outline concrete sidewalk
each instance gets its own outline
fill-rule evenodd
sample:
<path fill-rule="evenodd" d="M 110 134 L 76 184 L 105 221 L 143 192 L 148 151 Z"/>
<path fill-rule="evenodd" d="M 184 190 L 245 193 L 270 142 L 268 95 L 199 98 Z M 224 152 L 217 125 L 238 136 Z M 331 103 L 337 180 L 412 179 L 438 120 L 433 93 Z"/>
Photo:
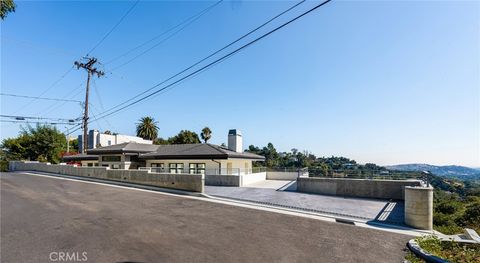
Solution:
<path fill-rule="evenodd" d="M 305 211 L 331 215 L 335 217 L 350 218 L 355 221 L 360 222 L 376 222 L 399 225 L 403 225 L 404 217 L 404 211 L 403 202 L 393 202 L 385 200 L 354 198 L 350 198 L 334 196 L 328 196 L 295 192 L 293 191 L 280 191 L 285 188 L 280 185 L 278 189 L 262 187 L 254 187 L 254 184 L 247 187 L 233 187 L 211 186 L 205 186 L 205 193 L 210 196 L 235 200 L 251 202 L 300 210 Z"/>

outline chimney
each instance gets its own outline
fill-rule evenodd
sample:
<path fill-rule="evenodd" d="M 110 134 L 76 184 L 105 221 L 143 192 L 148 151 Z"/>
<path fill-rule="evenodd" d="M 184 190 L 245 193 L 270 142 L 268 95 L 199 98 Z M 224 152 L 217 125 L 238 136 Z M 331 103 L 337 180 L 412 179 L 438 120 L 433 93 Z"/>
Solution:
<path fill-rule="evenodd" d="M 240 131 L 236 129 L 230 129 L 228 135 L 228 149 L 229 149 L 236 152 L 243 152 L 243 144 L 242 135 Z"/>

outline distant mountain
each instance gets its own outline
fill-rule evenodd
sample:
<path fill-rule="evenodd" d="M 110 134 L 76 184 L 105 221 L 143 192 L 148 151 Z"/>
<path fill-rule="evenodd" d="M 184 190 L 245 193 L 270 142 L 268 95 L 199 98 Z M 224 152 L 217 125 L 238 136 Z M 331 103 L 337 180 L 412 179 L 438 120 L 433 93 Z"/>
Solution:
<path fill-rule="evenodd" d="M 454 178 L 474 180 L 480 180 L 480 169 L 471 168 L 463 166 L 450 165 L 446 166 L 438 166 L 426 164 L 403 164 L 399 165 L 384 166 L 389 170 L 407 171 L 429 171 L 434 174 L 445 177 Z"/>

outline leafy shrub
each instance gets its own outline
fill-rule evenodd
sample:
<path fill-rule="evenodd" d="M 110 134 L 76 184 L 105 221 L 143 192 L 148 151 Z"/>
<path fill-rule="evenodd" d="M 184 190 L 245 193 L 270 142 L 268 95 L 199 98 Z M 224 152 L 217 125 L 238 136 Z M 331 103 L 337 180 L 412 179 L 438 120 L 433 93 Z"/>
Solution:
<path fill-rule="evenodd" d="M 475 229 L 475 230 L 480 232 L 480 202 L 474 202 L 466 206 L 465 211 L 462 216 L 459 217 L 455 220 L 458 225 L 465 227 L 469 227 Z"/>
<path fill-rule="evenodd" d="M 433 220 L 434 224 L 440 226 L 446 226 L 450 225 L 455 224 L 453 217 L 451 215 L 447 215 L 442 213 L 434 213 Z"/>
<path fill-rule="evenodd" d="M 3 172 L 7 172 L 8 170 L 8 161 L 4 160 L 0 160 L 0 171 Z"/>
<path fill-rule="evenodd" d="M 445 214 L 453 214 L 457 212 L 461 208 L 461 204 L 460 204 L 457 202 L 442 202 L 435 207 L 435 212 L 437 212 Z"/>
<path fill-rule="evenodd" d="M 438 257 L 442 258 L 454 263 L 458 262 L 461 263 L 480 262 L 480 245 L 476 244 L 475 245 L 471 244 L 467 245 L 456 242 L 450 241 L 442 241 L 438 238 L 434 236 L 426 236 L 417 238 L 416 240 L 420 247 L 427 252 Z"/>

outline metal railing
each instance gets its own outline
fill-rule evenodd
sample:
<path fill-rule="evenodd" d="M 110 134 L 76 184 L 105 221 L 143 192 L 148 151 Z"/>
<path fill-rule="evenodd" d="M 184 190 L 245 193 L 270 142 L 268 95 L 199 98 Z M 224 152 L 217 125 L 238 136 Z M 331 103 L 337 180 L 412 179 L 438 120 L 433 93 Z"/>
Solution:
<path fill-rule="evenodd" d="M 309 175 L 309 171 L 307 167 L 302 168 L 286 167 L 274 167 L 272 168 L 266 168 L 266 172 L 274 172 L 283 173 L 281 172 L 288 173 L 297 173 L 297 177 L 308 177 Z"/>
<path fill-rule="evenodd" d="M 230 175 L 234 176 L 245 175 L 264 172 L 266 171 L 266 167 L 255 167 L 250 169 L 234 168 L 209 169 L 184 168 L 151 167 L 139 167 L 138 170 L 145 170 L 151 173 L 186 174 L 194 174 L 217 175 Z"/>
<path fill-rule="evenodd" d="M 325 171 L 321 169 L 308 168 L 308 176 L 311 177 L 339 178 L 364 179 L 372 179 L 395 180 L 406 180 L 410 179 L 425 180 L 425 176 L 419 173 L 415 172 L 389 171 L 384 170 L 374 171 L 352 170 L 333 170 Z"/>

